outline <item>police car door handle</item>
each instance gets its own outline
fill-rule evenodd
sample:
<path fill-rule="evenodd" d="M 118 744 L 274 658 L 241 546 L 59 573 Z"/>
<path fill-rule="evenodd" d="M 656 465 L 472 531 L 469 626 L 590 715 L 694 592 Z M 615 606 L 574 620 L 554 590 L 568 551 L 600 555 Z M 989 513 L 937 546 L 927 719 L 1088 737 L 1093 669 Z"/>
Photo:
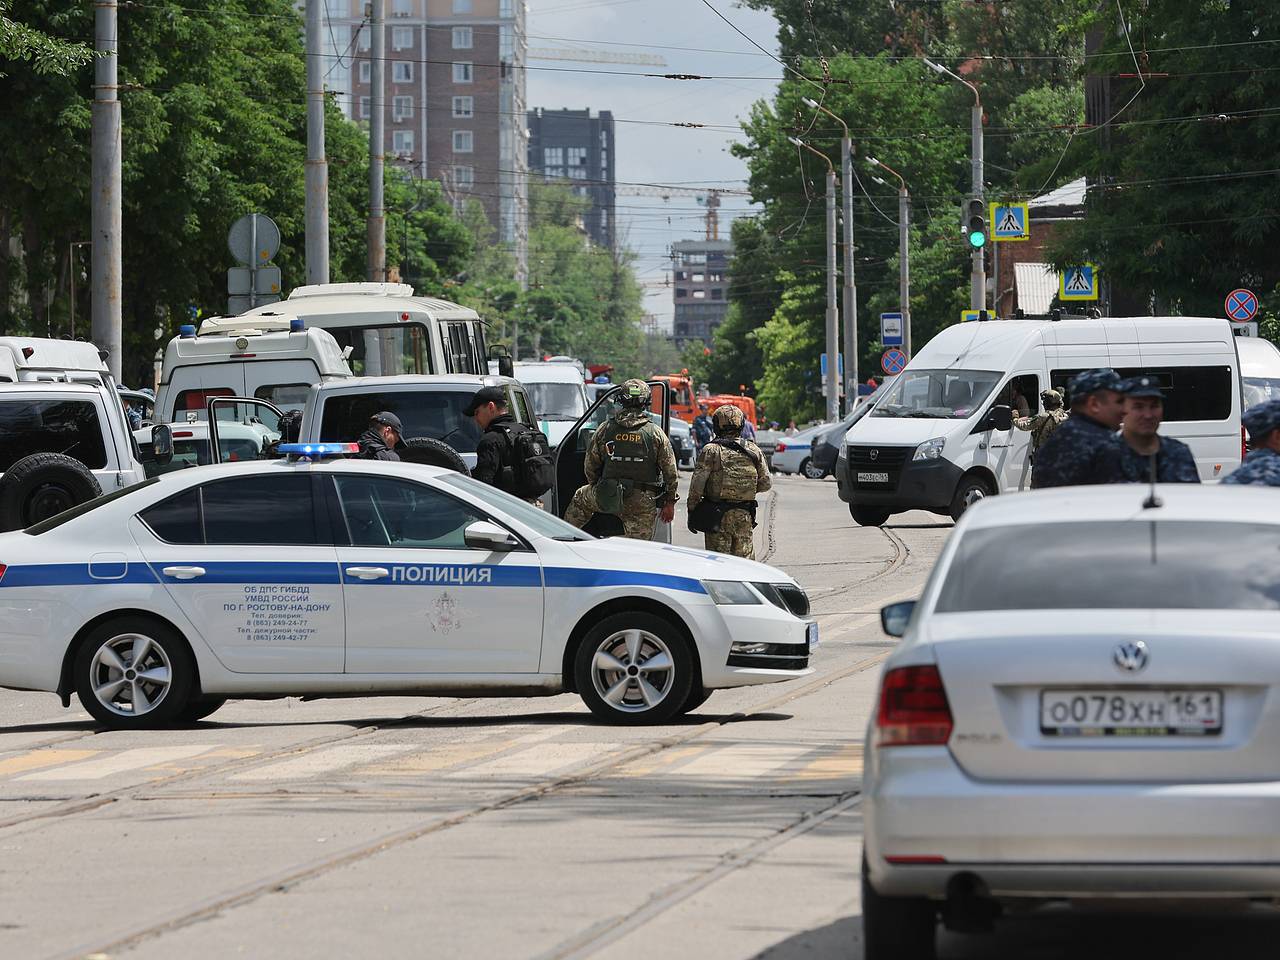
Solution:
<path fill-rule="evenodd" d="M 162 568 L 163 575 L 179 580 L 191 580 L 204 576 L 206 572 L 203 567 L 195 566 L 169 566 Z"/>
<path fill-rule="evenodd" d="M 345 572 L 348 576 L 361 580 L 368 581 L 388 578 L 390 574 L 388 569 L 383 567 L 374 567 L 355 566 L 346 568 Z"/>

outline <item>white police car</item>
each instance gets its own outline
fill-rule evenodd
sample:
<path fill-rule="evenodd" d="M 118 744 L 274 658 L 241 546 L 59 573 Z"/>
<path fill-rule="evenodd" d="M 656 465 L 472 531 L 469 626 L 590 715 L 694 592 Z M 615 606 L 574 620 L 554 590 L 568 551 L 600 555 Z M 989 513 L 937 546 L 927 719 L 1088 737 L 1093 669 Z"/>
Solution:
<path fill-rule="evenodd" d="M 765 565 L 719 554 L 622 539 L 596 540 L 544 511 L 453 471 L 420 465 L 321 458 L 355 445 L 296 445 L 289 460 L 247 462 L 173 472 L 90 502 L 23 531 L 0 535 L 0 687 L 76 694 L 96 719 L 113 728 L 143 727 L 206 717 L 228 699 L 365 694 L 548 695 L 575 689 L 597 716 L 618 723 L 660 722 L 699 706 L 713 689 L 780 681 L 805 675 L 817 635 L 803 590 L 786 574 Z"/>

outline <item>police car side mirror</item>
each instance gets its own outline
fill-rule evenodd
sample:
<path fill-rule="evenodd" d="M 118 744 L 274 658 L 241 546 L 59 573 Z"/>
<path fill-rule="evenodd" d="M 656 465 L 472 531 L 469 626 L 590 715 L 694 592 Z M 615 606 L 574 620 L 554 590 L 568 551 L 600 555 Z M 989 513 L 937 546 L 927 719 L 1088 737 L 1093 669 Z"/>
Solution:
<path fill-rule="evenodd" d="M 486 521 L 477 521 L 468 525 L 464 530 L 464 541 L 467 547 L 475 549 L 482 549 L 497 552 L 509 552 L 519 547 L 520 543 L 510 532 L 496 524 Z"/>
<path fill-rule="evenodd" d="M 151 438 L 152 453 L 155 463 L 162 466 L 167 465 L 173 460 L 173 439 L 171 427 L 167 424 L 159 424 L 152 427 Z"/>
<path fill-rule="evenodd" d="M 1012 410 L 1009 406 L 1000 405 L 992 408 L 988 417 L 988 423 L 991 429 L 1006 431 L 1011 430 L 1013 425 Z"/>
<path fill-rule="evenodd" d="M 880 613 L 882 628 L 887 635 L 893 637 L 901 637 L 905 634 L 917 602 L 912 600 L 891 604 L 882 608 Z"/>

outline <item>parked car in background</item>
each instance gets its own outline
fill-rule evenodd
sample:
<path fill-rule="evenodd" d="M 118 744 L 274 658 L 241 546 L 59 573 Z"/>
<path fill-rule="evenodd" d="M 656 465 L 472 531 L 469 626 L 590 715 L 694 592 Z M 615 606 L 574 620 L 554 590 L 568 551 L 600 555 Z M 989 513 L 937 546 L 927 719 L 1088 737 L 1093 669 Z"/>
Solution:
<path fill-rule="evenodd" d="M 515 363 L 514 368 L 515 378 L 524 385 L 540 428 L 546 435 L 552 448 L 556 447 L 571 427 L 585 412 L 588 405 L 585 382 L 579 365 L 567 359 L 560 361 Z"/>
<path fill-rule="evenodd" d="M 1280 397 L 1280 350 L 1268 340 L 1251 337 L 1236 337 L 1236 345 L 1240 363 L 1245 409 L 1262 402 Z"/>
<path fill-rule="evenodd" d="M 669 436 L 678 467 L 682 469 L 692 470 L 695 466 L 697 453 L 693 435 L 692 424 L 672 414 L 670 421 Z"/>
<path fill-rule="evenodd" d="M 871 394 L 862 398 L 853 411 L 838 423 L 819 432 L 811 441 L 811 470 L 815 471 L 822 470 L 820 474 L 815 473 L 815 478 L 824 478 L 834 473 L 842 442 L 847 431 L 863 417 L 869 413 L 877 399 L 881 397 L 894 380 L 895 376 L 887 376 Z"/>
<path fill-rule="evenodd" d="M 215 463 L 209 444 L 209 426 L 207 421 L 171 425 L 172 455 L 159 458 L 155 456 L 153 448 L 153 428 L 149 426 L 132 431 L 140 452 L 140 458 L 148 478 L 183 469 Z M 260 422 L 243 423 L 228 420 L 219 423 L 219 445 L 222 462 L 239 462 L 263 458 L 264 449 L 279 438 L 279 432 Z"/>
<path fill-rule="evenodd" d="M 811 455 L 811 441 L 831 425 L 826 422 L 810 426 L 791 436 L 782 436 L 778 438 L 771 460 L 772 469 L 776 472 L 787 474 L 801 474 L 811 479 L 822 479 L 825 473 L 815 471 Z"/>

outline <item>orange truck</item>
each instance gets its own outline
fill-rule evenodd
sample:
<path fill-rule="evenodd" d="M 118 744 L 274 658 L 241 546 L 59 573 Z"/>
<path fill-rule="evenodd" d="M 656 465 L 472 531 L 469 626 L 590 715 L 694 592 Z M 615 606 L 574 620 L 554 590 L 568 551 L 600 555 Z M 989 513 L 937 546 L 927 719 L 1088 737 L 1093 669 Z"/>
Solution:
<path fill-rule="evenodd" d="M 743 395 L 734 395 L 722 394 L 699 399 L 701 403 L 707 405 L 712 412 L 717 407 L 728 404 L 739 407 L 742 411 L 746 420 L 754 426 L 758 426 L 756 406 L 753 398 Z"/>
<path fill-rule="evenodd" d="M 666 382 L 670 392 L 671 415 L 690 422 L 698 416 L 698 405 L 695 401 L 692 382 L 686 369 L 679 374 L 654 376 L 650 379 Z M 655 396 L 653 407 L 654 412 L 661 413 L 660 400 Z"/>

